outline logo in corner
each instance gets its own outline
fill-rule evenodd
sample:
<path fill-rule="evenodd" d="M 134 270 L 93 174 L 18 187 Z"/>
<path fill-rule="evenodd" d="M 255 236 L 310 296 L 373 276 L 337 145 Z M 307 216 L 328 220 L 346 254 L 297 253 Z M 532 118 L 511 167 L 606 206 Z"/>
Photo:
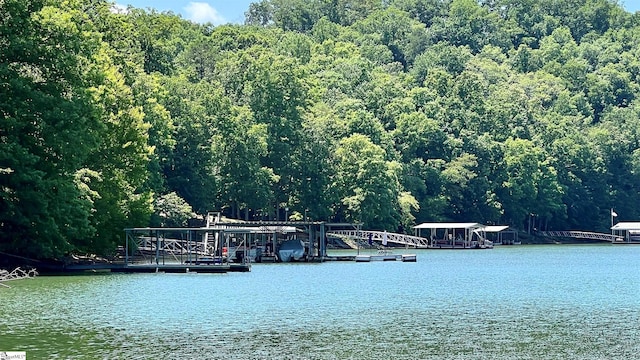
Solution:
<path fill-rule="evenodd" d="M 8 352 L 0 351 L 0 360 L 25 360 L 26 358 L 26 352 Z"/>

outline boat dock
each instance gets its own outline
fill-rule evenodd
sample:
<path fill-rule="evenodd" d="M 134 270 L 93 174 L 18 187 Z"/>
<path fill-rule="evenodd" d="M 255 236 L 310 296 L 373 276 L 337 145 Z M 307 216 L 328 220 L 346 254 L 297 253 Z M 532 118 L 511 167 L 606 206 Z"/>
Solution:
<path fill-rule="evenodd" d="M 314 262 L 337 261 L 393 261 L 416 262 L 416 255 L 388 255 L 379 259 L 379 254 L 370 256 L 350 255 L 329 256 L 326 252 L 327 246 L 327 234 L 346 228 L 357 228 L 357 224 L 328 223 L 320 222 L 222 222 L 219 215 L 208 214 L 204 226 L 200 227 L 174 228 L 125 228 L 125 243 L 119 249 L 117 260 L 100 262 L 91 260 L 64 264 L 57 270 L 63 272 L 106 271 L 118 273 L 209 273 L 250 272 L 252 264 L 256 262 L 283 262 L 276 250 L 289 241 L 298 241 L 304 254 L 299 261 Z M 379 236 L 384 240 L 394 237 L 385 233 Z"/>

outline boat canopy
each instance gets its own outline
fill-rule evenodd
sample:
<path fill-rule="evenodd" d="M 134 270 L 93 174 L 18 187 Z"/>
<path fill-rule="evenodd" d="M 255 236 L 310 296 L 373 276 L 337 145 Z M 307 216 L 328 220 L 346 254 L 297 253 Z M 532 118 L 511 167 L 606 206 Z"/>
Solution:
<path fill-rule="evenodd" d="M 640 222 L 620 222 L 611 227 L 611 230 L 629 231 L 632 230 L 640 230 Z"/>
<path fill-rule="evenodd" d="M 215 226 L 211 229 L 222 231 L 228 233 L 255 233 L 260 234 L 283 233 L 293 233 L 297 232 L 297 228 L 293 226 L 260 226 L 254 227 L 242 226 L 236 227 L 232 226 L 228 227 L 222 226 Z"/>
<path fill-rule="evenodd" d="M 149 227 L 143 228 L 126 228 L 125 231 L 132 232 L 150 232 L 157 231 L 161 232 L 182 231 L 192 231 L 202 233 L 218 232 L 231 233 L 294 233 L 299 230 L 293 226 L 268 225 L 256 226 L 240 226 L 218 225 L 214 225 L 209 227 L 187 228 L 153 228 Z"/>
<path fill-rule="evenodd" d="M 505 230 L 509 228 L 509 226 L 502 225 L 498 225 L 496 226 L 484 226 L 482 230 L 489 233 L 497 233 Z"/>
<path fill-rule="evenodd" d="M 423 223 L 414 227 L 414 229 L 463 229 L 480 228 L 484 227 L 480 224 L 476 223 Z"/>

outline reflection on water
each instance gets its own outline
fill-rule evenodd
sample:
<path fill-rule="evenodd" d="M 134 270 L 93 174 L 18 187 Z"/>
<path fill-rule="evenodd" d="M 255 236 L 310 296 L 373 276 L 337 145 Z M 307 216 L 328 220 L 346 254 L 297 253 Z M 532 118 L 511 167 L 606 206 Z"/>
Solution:
<path fill-rule="evenodd" d="M 44 277 L 12 283 L 12 289 L 0 289 L 0 350 L 27 351 L 29 359 L 93 359 L 97 358 L 178 359 L 265 359 L 382 359 L 624 359 L 637 357 L 640 345 L 640 246 L 516 246 L 477 251 L 445 250 L 418 251 L 418 263 L 384 262 L 361 263 L 337 262 L 318 264 L 255 264 L 251 273 L 215 274 L 124 274 L 65 277 Z"/>

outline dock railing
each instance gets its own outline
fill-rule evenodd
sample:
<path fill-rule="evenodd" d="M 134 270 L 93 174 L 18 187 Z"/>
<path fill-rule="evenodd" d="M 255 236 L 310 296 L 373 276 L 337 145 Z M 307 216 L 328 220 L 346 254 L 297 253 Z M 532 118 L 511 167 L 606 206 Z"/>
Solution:
<path fill-rule="evenodd" d="M 377 231 L 355 230 L 332 230 L 326 234 L 328 236 L 343 237 L 354 239 L 369 241 L 370 237 L 372 241 L 378 242 L 382 242 L 386 235 L 386 242 L 405 245 L 420 248 L 427 248 L 429 245 L 429 239 L 426 238 L 402 234 Z"/>
<path fill-rule="evenodd" d="M 613 241 L 620 236 L 610 234 L 598 233 L 593 232 L 575 231 L 544 231 L 539 234 L 548 237 L 560 237 L 578 239 L 593 240 L 614 242 Z"/>

